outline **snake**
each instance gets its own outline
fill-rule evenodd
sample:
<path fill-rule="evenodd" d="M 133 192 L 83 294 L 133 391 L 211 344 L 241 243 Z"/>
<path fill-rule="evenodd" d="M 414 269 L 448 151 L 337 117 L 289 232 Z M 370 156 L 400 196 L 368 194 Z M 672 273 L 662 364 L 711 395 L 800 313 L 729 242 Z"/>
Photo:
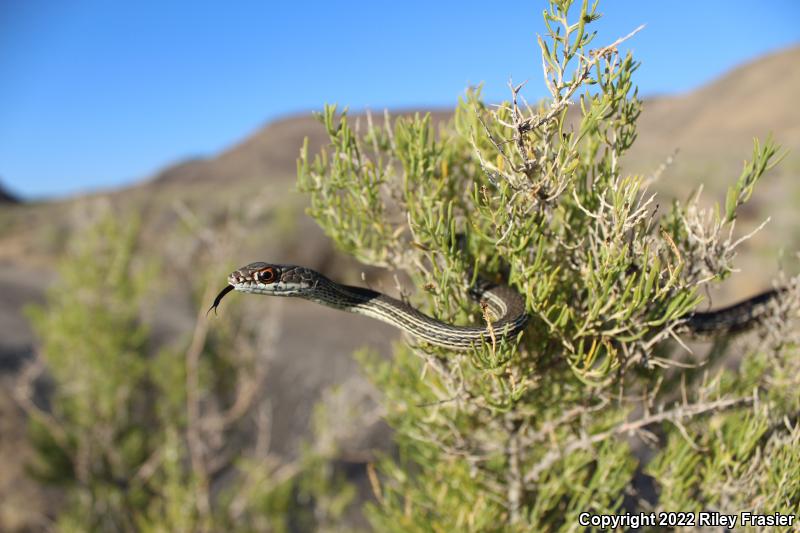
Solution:
<path fill-rule="evenodd" d="M 485 341 L 498 342 L 513 341 L 525 327 L 529 319 L 523 296 L 507 285 L 491 283 L 479 278 L 470 289 L 470 296 L 493 315 L 495 319 L 480 326 L 463 326 L 451 324 L 432 318 L 405 302 L 371 289 L 338 283 L 312 269 L 300 266 L 253 262 L 236 270 L 228 276 L 228 285 L 218 294 L 209 310 L 216 311 L 225 295 L 232 291 L 253 294 L 300 298 L 333 308 L 367 316 L 389 324 L 422 341 L 451 350 L 469 350 Z M 699 336 L 741 332 L 763 321 L 769 314 L 774 301 L 783 293 L 785 289 L 773 289 L 721 309 L 703 312 L 691 312 L 681 318 L 681 330 Z"/>

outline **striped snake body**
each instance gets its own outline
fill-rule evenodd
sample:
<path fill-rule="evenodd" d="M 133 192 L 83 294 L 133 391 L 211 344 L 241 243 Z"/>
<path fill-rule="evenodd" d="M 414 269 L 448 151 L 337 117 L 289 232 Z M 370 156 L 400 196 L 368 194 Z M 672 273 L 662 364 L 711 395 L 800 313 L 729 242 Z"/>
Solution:
<path fill-rule="evenodd" d="M 522 330 L 527 322 L 528 316 L 525 311 L 525 302 L 520 294 L 506 286 L 481 283 L 472 292 L 474 297 L 485 303 L 490 311 L 498 319 L 488 327 L 454 326 L 429 317 L 406 303 L 373 290 L 336 283 L 316 271 L 303 267 L 291 265 L 279 265 L 256 262 L 234 271 L 228 278 L 229 284 L 217 297 L 212 308 L 216 307 L 227 292 L 234 290 L 246 293 L 282 296 L 299 297 L 334 308 L 368 316 L 392 325 L 419 339 L 435 345 L 457 350 L 465 350 L 481 343 L 482 339 L 490 339 L 493 334 L 497 339 L 512 338 Z"/>
<path fill-rule="evenodd" d="M 483 340 L 513 340 L 526 325 L 528 318 L 523 297 L 510 287 L 480 281 L 469 293 L 486 306 L 496 320 L 489 326 L 456 326 L 429 317 L 406 303 L 376 291 L 337 283 L 315 271 L 304 267 L 255 262 L 236 270 L 228 278 L 229 285 L 218 294 L 211 308 L 215 310 L 227 293 L 234 290 L 246 293 L 303 298 L 326 306 L 367 316 L 390 324 L 425 342 L 454 350 L 466 350 L 480 345 Z M 716 311 L 692 313 L 686 316 L 683 328 L 691 334 L 704 335 L 742 331 L 763 320 L 769 313 L 771 303 L 784 291 L 778 289 L 763 293 L 737 304 Z"/>

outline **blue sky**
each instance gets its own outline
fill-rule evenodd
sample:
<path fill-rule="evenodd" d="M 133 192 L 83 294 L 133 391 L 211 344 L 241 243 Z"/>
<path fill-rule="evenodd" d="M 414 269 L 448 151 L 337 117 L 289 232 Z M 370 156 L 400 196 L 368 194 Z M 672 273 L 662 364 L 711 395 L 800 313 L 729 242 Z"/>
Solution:
<path fill-rule="evenodd" d="M 147 177 L 166 165 L 193 156 L 210 156 L 236 143 L 273 118 L 320 109 L 324 102 L 374 109 L 427 106 L 452 107 L 466 86 L 484 81 L 487 99 L 494 101 L 507 97 L 507 79 L 529 80 L 528 100 L 544 96 L 535 34 L 543 32 L 543 1 L 455 2 L 218 2 L 0 0 L 0 182 L 25 198 L 45 198 L 122 185 Z M 636 80 L 644 95 L 687 91 L 709 81 L 739 63 L 800 41 L 800 3 L 795 0 L 693 1 L 650 2 L 629 0 L 602 0 L 599 43 L 611 42 L 643 23 L 648 26 L 627 45 L 643 63 Z"/>

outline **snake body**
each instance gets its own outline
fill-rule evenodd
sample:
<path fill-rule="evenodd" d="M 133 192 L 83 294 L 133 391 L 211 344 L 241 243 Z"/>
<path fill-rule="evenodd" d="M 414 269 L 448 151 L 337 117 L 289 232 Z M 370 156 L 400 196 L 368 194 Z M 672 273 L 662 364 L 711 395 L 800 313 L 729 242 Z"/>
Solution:
<path fill-rule="evenodd" d="M 303 298 L 333 308 L 368 316 L 392 325 L 419 339 L 435 345 L 457 350 L 465 350 L 493 336 L 497 339 L 512 338 L 523 329 L 528 320 L 524 300 L 520 294 L 507 286 L 479 283 L 471 293 L 485 305 L 497 319 L 488 326 L 478 327 L 450 325 L 430 317 L 404 302 L 370 289 L 340 284 L 311 269 L 292 265 L 278 265 L 258 262 L 250 264 L 231 273 L 228 279 L 229 284 L 216 299 L 212 308 L 216 308 L 224 295 L 231 290 L 247 293 L 295 297 Z"/>
<path fill-rule="evenodd" d="M 255 262 L 238 269 L 228 276 L 228 286 L 219 293 L 211 308 L 215 310 L 225 295 L 233 290 L 245 293 L 302 298 L 333 308 L 364 315 L 390 324 L 425 342 L 454 350 L 466 350 L 480 345 L 483 340 L 512 340 L 525 326 L 528 320 L 523 297 L 510 287 L 480 281 L 469 292 L 496 317 L 495 321 L 483 326 L 459 326 L 446 323 L 430 317 L 404 302 L 371 289 L 340 284 L 311 269 L 299 266 Z M 745 301 L 715 311 L 691 313 L 685 317 L 683 328 L 691 334 L 702 335 L 739 332 L 763 320 L 769 313 L 771 302 L 782 293 L 777 289 L 762 293 Z"/>
<path fill-rule="evenodd" d="M 738 333 L 748 329 L 761 322 L 770 315 L 774 303 L 786 290 L 782 288 L 766 291 L 745 300 L 720 309 L 704 312 L 693 312 L 687 316 L 685 326 L 692 335 L 703 336 L 725 333 Z"/>

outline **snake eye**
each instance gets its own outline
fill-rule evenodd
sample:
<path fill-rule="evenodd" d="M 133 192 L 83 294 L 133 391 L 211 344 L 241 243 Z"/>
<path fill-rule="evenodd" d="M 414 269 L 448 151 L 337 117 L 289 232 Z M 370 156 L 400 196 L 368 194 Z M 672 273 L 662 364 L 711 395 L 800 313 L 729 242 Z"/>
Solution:
<path fill-rule="evenodd" d="M 276 277 L 274 269 L 270 267 L 264 269 L 257 272 L 256 275 L 257 280 L 266 283 L 270 283 L 274 282 Z"/>

